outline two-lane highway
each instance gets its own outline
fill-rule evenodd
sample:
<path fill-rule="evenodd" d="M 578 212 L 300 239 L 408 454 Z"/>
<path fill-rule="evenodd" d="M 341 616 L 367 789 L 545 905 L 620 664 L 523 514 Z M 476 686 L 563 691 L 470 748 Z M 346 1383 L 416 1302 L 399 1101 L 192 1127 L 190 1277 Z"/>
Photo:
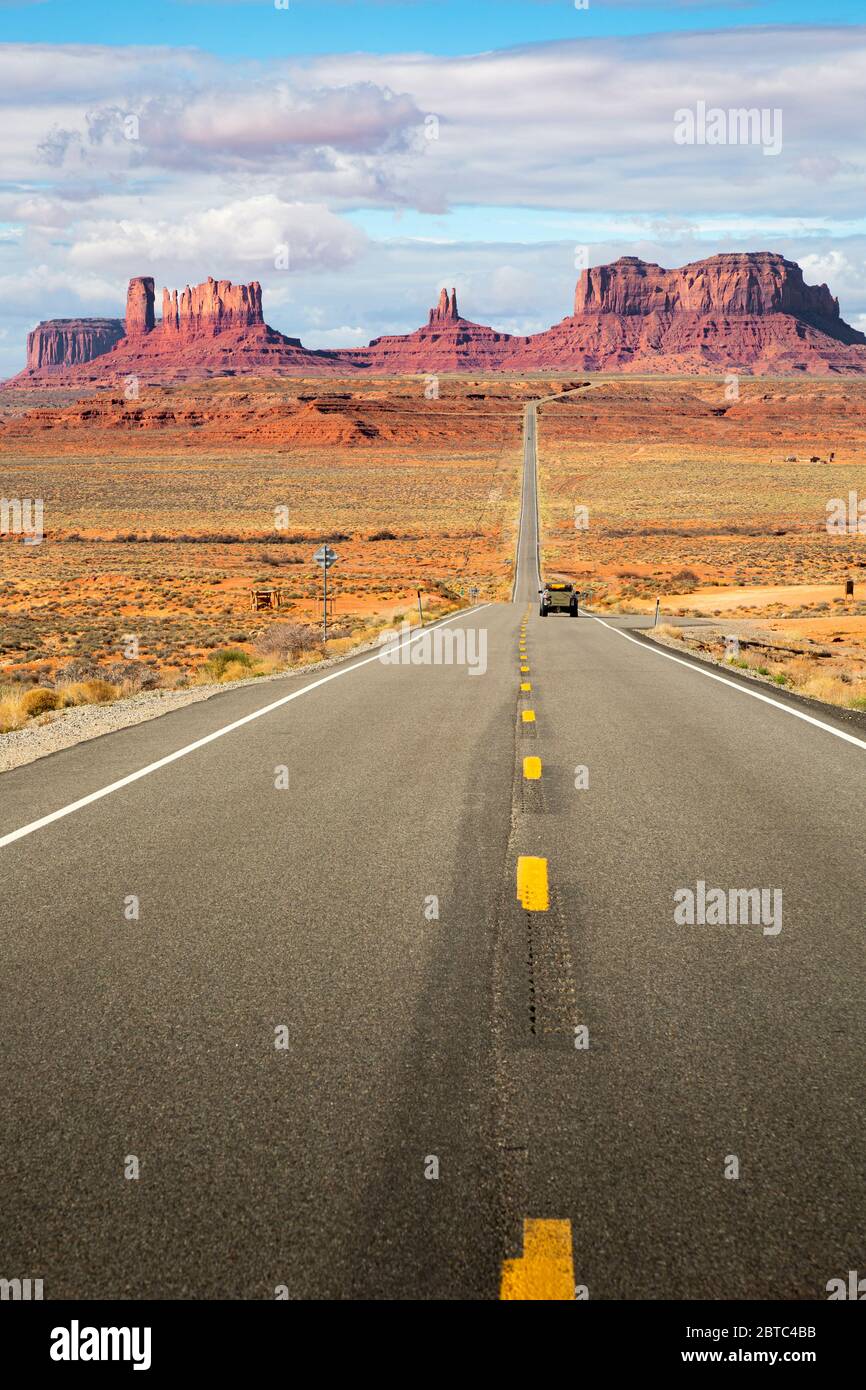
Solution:
<path fill-rule="evenodd" d="M 0 778 L 2 983 L 2 1275 L 44 1278 L 46 1297 L 242 1297 L 479 1297 L 552 1290 L 522 1273 L 546 1239 L 567 1241 L 574 1281 L 593 1297 L 821 1297 L 828 1280 L 862 1264 L 866 1186 L 859 1144 L 864 1103 L 863 747 L 627 638 L 632 621 L 537 617 L 535 409 L 530 407 L 514 603 L 488 606 L 445 625 L 487 643 L 483 675 L 463 664 L 355 659 L 322 680 L 313 674 L 238 691 L 53 756 Z M 676 894 L 699 886 L 782 891 L 781 928 L 677 923 Z M 517 901 L 518 867 L 545 864 L 547 906 Z"/>

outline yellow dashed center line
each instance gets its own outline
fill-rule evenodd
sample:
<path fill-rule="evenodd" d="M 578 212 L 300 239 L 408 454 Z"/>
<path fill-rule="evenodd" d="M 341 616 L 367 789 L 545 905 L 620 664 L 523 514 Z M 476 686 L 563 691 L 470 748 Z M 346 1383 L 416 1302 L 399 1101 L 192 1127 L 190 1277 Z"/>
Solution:
<path fill-rule="evenodd" d="M 527 709 L 522 711 L 522 722 L 527 723 L 531 723 L 536 721 L 535 710 Z"/>
<path fill-rule="evenodd" d="M 536 756 L 528 756 L 523 758 L 523 774 L 525 779 L 530 780 L 537 780 L 541 778 L 542 770 L 542 765 L 541 758 Z"/>
<path fill-rule="evenodd" d="M 529 669 L 530 669 L 528 665 L 521 665 L 520 670 L 521 674 L 525 674 L 529 673 Z"/>
<path fill-rule="evenodd" d="M 530 692 L 532 687 L 530 682 L 521 682 L 520 687 L 521 692 Z"/>
<path fill-rule="evenodd" d="M 517 1300 L 574 1301 L 575 1295 L 571 1222 L 566 1220 L 526 1219 L 524 1223 L 524 1252 L 521 1258 L 503 1261 L 500 1290 L 500 1300 Z"/>
<path fill-rule="evenodd" d="M 528 911 L 547 911 L 549 906 L 548 873 L 546 858 L 530 856 L 519 856 L 517 863 L 516 885 L 517 889 L 517 897 L 524 909 Z"/>

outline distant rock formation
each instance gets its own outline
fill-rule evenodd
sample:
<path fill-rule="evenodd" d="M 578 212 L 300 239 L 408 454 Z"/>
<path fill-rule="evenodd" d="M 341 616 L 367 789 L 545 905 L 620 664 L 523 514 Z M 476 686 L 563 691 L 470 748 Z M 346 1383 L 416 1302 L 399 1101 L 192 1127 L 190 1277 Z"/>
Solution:
<path fill-rule="evenodd" d="M 631 256 L 582 272 L 575 291 L 574 316 L 606 312 L 624 317 L 654 313 L 726 314 L 735 316 L 786 313 L 829 327 L 841 323 L 838 303 L 826 285 L 806 286 L 800 266 L 774 253 L 722 253 L 671 271 Z"/>
<path fill-rule="evenodd" d="M 210 276 L 207 281 L 193 287 L 188 286 L 182 291 L 162 289 L 162 332 L 178 334 L 181 339 L 204 333 L 217 333 L 229 328 L 240 328 L 264 323 L 261 286 L 256 280 L 247 285 L 234 285 L 228 280 L 216 281 Z"/>
<path fill-rule="evenodd" d="M 358 372 L 403 375 L 472 371 L 617 371 L 675 373 L 866 373 L 866 337 L 841 319 L 838 302 L 825 285 L 807 286 L 799 266 L 774 252 L 719 254 L 671 271 L 631 256 L 583 271 L 576 287 L 574 313 L 544 332 L 528 336 L 510 335 L 461 317 L 455 289 L 442 291 L 425 324 L 411 333 L 380 336 L 365 347 L 315 352 L 269 327 L 263 319 L 261 284 L 237 285 L 212 279 L 181 291 L 163 289 L 161 322 L 154 319 L 154 279 L 136 276 L 129 284 L 125 329 L 118 319 L 57 320 L 40 324 L 28 338 L 28 365 L 12 385 L 110 383 L 132 374 L 147 382 L 178 381 L 218 375 L 331 375 Z"/>
<path fill-rule="evenodd" d="M 703 373 L 733 370 L 759 374 L 866 372 L 866 337 L 841 320 L 838 303 L 826 286 L 807 286 L 800 267 L 774 252 L 721 254 L 669 271 L 631 256 L 582 272 L 576 288 L 574 314 L 545 332 L 523 340 L 518 357 L 521 365 L 543 368 L 578 364 L 584 371 L 609 370 Z"/>
<path fill-rule="evenodd" d="M 286 337 L 264 323 L 261 284 L 236 285 L 210 277 L 200 285 L 162 292 L 163 319 L 156 321 L 153 277 L 135 277 L 128 283 L 126 321 L 87 319 L 43 323 L 29 336 L 27 369 L 7 384 L 22 386 L 40 384 L 71 385 L 111 383 L 136 375 L 143 382 L 169 382 L 220 375 L 331 375 L 346 368 L 333 354 L 308 352 L 297 338 Z"/>
<path fill-rule="evenodd" d="M 126 310 L 126 336 L 130 339 L 137 338 L 151 332 L 155 326 L 154 303 L 154 281 L 152 277 L 137 277 L 129 281 Z"/>
<path fill-rule="evenodd" d="M 44 321 L 29 333 L 27 341 L 27 370 L 36 370 L 72 367 L 91 360 L 110 351 L 124 336 L 124 325 L 121 319 L 93 318 L 89 319 L 61 319 Z"/>
<path fill-rule="evenodd" d="M 799 266 L 774 252 L 720 254 L 671 271 L 631 256 L 582 272 L 575 291 L 575 313 L 544 332 L 528 336 L 508 335 L 459 317 L 455 295 L 443 291 L 424 328 L 409 334 L 374 339 L 367 348 L 339 351 L 355 367 L 388 374 L 447 371 L 505 370 L 510 371 L 570 370 L 591 371 L 799 373 L 866 372 L 866 337 L 841 320 L 838 303 L 826 286 L 807 286 Z"/>
<path fill-rule="evenodd" d="M 428 325 L 457 322 L 460 317 L 457 305 L 456 289 L 452 289 L 450 299 L 445 287 L 440 292 L 438 304 L 429 310 Z"/>
<path fill-rule="evenodd" d="M 509 335 L 461 317 L 458 310 L 456 291 L 442 289 L 437 305 L 430 309 L 427 324 L 408 334 L 377 337 L 364 349 L 337 349 L 334 354 L 350 367 L 391 375 L 431 374 L 474 369 L 498 370 L 512 343 L 518 341 Z"/>

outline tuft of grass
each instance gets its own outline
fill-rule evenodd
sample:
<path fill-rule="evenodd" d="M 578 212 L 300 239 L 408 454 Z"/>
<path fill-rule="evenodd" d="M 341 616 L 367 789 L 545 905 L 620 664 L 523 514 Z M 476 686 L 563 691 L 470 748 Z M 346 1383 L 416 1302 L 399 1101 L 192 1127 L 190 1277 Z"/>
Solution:
<path fill-rule="evenodd" d="M 246 652 L 241 649 L 225 648 L 214 651 L 200 669 L 211 681 L 222 681 L 226 676 L 226 672 L 231 668 L 243 668 L 243 675 L 248 677 L 254 664 L 253 658 Z M 227 679 L 239 679 L 239 675 L 233 674 Z"/>
<path fill-rule="evenodd" d="M 121 692 L 118 686 L 99 678 L 92 678 L 79 681 L 62 683 L 55 691 L 40 687 L 27 689 L 19 688 L 7 688 L 0 692 L 0 734 L 24 728 L 30 718 L 35 718 L 46 712 L 84 705 L 108 703 L 118 698 Z"/>
<path fill-rule="evenodd" d="M 118 698 L 119 687 L 97 677 L 65 684 L 59 687 L 58 692 L 63 707 L 102 703 L 108 703 Z"/>
<path fill-rule="evenodd" d="M 231 661 L 224 665 L 220 674 L 217 678 L 220 683 L 227 683 L 260 675 L 264 673 L 253 667 L 253 662 Z"/>
<path fill-rule="evenodd" d="M 10 732 L 22 728 L 28 719 L 24 707 L 24 692 L 20 689 L 6 687 L 0 693 L 0 733 Z"/>
<path fill-rule="evenodd" d="M 59 709 L 62 705 L 62 697 L 57 691 L 40 687 L 26 691 L 21 701 L 24 712 L 27 717 L 35 717 L 49 711 Z"/>

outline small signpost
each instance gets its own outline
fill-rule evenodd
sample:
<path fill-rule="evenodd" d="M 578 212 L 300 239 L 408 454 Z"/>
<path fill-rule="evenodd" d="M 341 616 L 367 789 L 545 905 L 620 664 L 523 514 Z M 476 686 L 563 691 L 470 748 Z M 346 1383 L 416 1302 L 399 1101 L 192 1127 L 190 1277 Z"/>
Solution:
<path fill-rule="evenodd" d="M 323 574 L 323 646 L 327 641 L 327 575 L 329 568 L 339 559 L 336 553 L 329 545 L 325 544 L 314 553 L 313 560 L 322 568 Z"/>

